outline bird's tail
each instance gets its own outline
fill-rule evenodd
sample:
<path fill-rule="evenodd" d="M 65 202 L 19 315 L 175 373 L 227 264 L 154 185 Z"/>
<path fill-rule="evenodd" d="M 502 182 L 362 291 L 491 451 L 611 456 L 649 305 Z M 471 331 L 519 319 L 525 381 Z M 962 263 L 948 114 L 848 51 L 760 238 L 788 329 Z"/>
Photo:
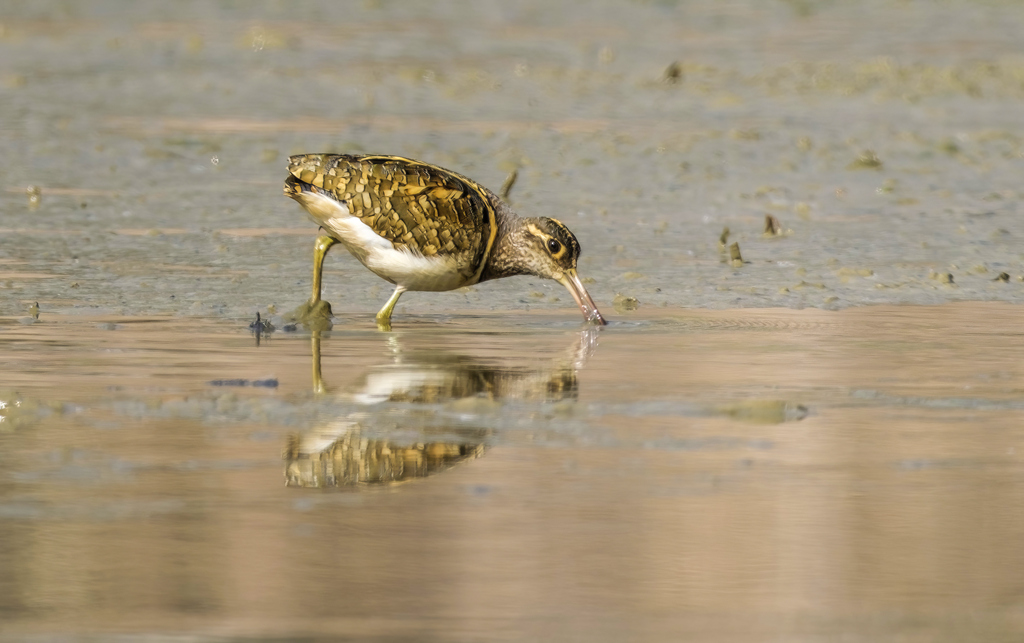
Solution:
<path fill-rule="evenodd" d="M 284 195 L 294 199 L 299 199 L 304 192 L 311 190 L 313 186 L 307 184 L 293 176 L 288 176 L 284 183 Z"/>

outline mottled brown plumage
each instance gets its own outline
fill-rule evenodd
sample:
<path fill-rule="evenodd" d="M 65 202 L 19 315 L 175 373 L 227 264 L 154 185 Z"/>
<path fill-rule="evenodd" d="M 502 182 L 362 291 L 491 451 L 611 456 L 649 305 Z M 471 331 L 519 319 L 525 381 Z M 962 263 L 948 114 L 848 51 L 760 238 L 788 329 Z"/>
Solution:
<path fill-rule="evenodd" d="M 400 157 L 310 154 L 291 157 L 288 169 L 292 176 L 303 182 L 322 189 L 348 206 L 350 212 L 397 248 L 412 249 L 426 257 L 442 254 L 469 253 L 477 260 L 486 250 L 494 218 L 494 210 L 489 201 L 486 189 L 466 178 L 427 164 Z"/>

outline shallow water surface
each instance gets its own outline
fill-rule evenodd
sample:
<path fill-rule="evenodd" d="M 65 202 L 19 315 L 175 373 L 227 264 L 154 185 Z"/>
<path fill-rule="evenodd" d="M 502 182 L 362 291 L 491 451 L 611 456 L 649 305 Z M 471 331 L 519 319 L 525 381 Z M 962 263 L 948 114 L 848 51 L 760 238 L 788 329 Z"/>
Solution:
<path fill-rule="evenodd" d="M 258 342 L 239 325 L 199 319 L 50 316 L 0 319 L 0 570 L 0 640 L 161 635 L 207 641 L 292 638 L 372 640 L 679 640 L 1010 641 L 1024 633 L 1020 499 L 1024 486 L 1024 340 L 1017 308 L 1006 304 L 956 304 L 937 307 L 876 307 L 833 312 L 780 310 L 704 311 L 668 309 L 620 319 L 601 330 L 582 330 L 569 313 L 405 318 L 390 334 L 375 331 L 370 316 L 342 318 L 328 334 L 274 333 Z"/>

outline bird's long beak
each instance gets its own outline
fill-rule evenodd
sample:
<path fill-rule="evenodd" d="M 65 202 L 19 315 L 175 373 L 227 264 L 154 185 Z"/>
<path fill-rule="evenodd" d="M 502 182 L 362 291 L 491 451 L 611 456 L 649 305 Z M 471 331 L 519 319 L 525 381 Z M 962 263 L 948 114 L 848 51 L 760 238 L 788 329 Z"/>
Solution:
<path fill-rule="evenodd" d="M 606 322 L 598 310 L 594 302 L 583 285 L 575 269 L 571 269 L 562 273 L 562 275 L 557 281 L 567 288 L 580 308 L 587 322 L 604 326 Z"/>

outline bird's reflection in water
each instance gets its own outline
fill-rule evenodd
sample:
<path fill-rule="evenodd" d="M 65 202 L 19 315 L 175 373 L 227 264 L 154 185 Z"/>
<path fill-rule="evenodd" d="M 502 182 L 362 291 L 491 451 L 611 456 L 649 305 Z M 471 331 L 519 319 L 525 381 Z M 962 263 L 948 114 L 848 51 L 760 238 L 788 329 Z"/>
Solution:
<path fill-rule="evenodd" d="M 483 455 L 490 430 L 478 427 L 452 426 L 421 428 L 415 438 L 369 436 L 363 425 L 375 406 L 386 403 L 400 403 L 408 418 L 419 409 L 428 413 L 439 404 L 500 413 L 500 403 L 510 401 L 559 401 L 576 399 L 578 393 L 577 374 L 596 349 L 599 329 L 589 328 L 580 332 L 564 352 L 544 367 L 495 366 L 494 360 L 440 351 L 404 352 L 397 336 L 389 339 L 394 356 L 389 364 L 370 370 L 361 385 L 349 391 L 347 396 L 367 410 L 353 413 L 306 432 L 289 436 L 285 452 L 287 486 L 332 487 L 396 483 L 429 476 Z M 318 395 L 326 392 L 320 365 L 320 334 L 315 331 L 312 338 L 313 388 Z M 402 433 L 400 421 L 395 433 Z"/>
<path fill-rule="evenodd" d="M 478 457 L 484 453 L 483 432 L 473 435 L 466 431 L 466 443 L 450 441 L 426 442 L 403 445 L 387 439 L 371 439 L 363 437 L 359 424 L 354 422 L 345 427 L 333 426 L 343 434 L 330 442 L 311 435 L 290 436 L 286 452 L 286 484 L 290 486 L 311 487 L 334 487 L 365 484 L 396 483 L 418 478 L 424 478 L 445 470 L 461 462 Z"/>

